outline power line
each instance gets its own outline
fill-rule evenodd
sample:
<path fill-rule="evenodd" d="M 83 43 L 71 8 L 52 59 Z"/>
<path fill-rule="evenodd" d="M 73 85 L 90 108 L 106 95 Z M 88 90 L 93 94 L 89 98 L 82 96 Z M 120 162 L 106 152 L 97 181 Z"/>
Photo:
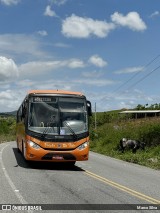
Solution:
<path fill-rule="evenodd" d="M 102 104 L 105 100 L 104 99 L 111 97 L 113 95 L 121 88 L 133 79 L 139 74 L 142 72 L 140 71 L 138 72 L 137 72 L 130 78 L 122 84 L 112 92 L 111 93 L 111 94 L 104 97 L 103 100 L 100 101 Z M 132 88 L 133 87 L 138 84 L 138 83 L 142 81 L 158 69 L 160 68 L 160 66 L 158 66 L 149 73 L 130 86 L 128 89 Z M 144 69 L 148 67 L 150 65 L 156 60 L 160 57 L 160 54 L 157 55 L 157 56 L 147 63 L 144 67 Z M 120 96 L 120 94 L 124 92 L 124 91 L 122 92 L 118 91 L 120 92 L 116 94 L 119 94 Z"/>
<path fill-rule="evenodd" d="M 117 91 L 129 82 L 133 79 L 142 72 L 140 71 L 139 71 L 135 73 L 132 77 L 127 80 L 128 81 L 123 82 L 123 84 L 122 84 L 111 93 L 113 93 L 117 92 Z M 157 55 L 157 56 L 147 63 L 144 67 L 144 70 L 146 68 L 151 64 L 158 58 L 160 57 L 160 54 Z"/>
<path fill-rule="evenodd" d="M 140 82 L 144 80 L 145 79 L 154 72 L 158 69 L 160 68 L 160 65 L 154 69 L 146 75 L 136 82 L 129 87 L 128 89 L 131 89 L 132 88 Z"/>

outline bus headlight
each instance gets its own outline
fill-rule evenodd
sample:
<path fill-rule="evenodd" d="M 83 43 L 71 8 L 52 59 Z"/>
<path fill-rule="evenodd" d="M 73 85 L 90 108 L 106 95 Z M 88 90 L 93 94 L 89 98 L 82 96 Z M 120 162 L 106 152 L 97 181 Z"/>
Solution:
<path fill-rule="evenodd" d="M 86 148 L 87 146 L 88 148 L 89 142 L 86 142 L 82 144 L 77 148 L 80 150 L 82 150 Z"/>
<path fill-rule="evenodd" d="M 30 146 L 31 147 L 37 150 L 41 148 L 40 146 L 32 141 L 27 141 Z"/>

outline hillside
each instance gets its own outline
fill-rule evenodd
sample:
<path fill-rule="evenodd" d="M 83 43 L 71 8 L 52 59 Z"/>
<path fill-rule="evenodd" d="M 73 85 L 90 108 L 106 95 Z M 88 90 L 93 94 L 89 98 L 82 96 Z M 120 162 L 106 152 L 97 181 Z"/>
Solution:
<path fill-rule="evenodd" d="M 16 116 L 17 112 L 16 109 L 15 111 L 7 112 L 2 112 L 0 113 L 0 117 L 5 116 L 3 117 Z"/>
<path fill-rule="evenodd" d="M 152 167 L 153 168 L 160 169 L 160 117 L 154 117 L 139 119 L 126 119 L 125 115 L 123 117 L 118 114 L 119 111 L 112 111 L 110 112 L 105 112 L 97 113 L 96 118 L 97 116 L 97 127 L 95 130 L 94 117 L 94 113 L 91 122 L 90 132 L 91 140 L 91 150 L 102 154 L 120 159 L 139 164 Z M 122 152 L 119 147 L 119 143 L 120 139 L 125 137 L 125 138 L 134 139 L 145 142 L 146 145 L 145 150 L 138 150 L 135 154 L 128 150 L 123 153 Z"/>

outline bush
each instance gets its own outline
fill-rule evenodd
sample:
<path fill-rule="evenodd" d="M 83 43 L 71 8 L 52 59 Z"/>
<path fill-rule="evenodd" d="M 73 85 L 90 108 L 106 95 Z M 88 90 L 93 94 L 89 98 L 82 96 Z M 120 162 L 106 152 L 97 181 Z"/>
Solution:
<path fill-rule="evenodd" d="M 0 142 L 6 141 L 15 140 L 16 123 L 16 122 L 14 117 L 9 117 L 7 118 L 0 118 Z"/>

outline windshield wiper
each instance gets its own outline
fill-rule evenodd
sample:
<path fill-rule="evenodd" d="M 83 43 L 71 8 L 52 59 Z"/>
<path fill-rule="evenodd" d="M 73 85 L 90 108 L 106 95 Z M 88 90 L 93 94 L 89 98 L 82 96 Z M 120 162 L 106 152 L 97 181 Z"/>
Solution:
<path fill-rule="evenodd" d="M 66 120 L 62 122 L 68 127 L 68 128 L 72 134 L 75 140 L 79 139 L 78 138 L 77 134 L 76 134 L 67 121 Z"/>
<path fill-rule="evenodd" d="M 49 126 L 45 127 L 45 128 L 41 136 L 42 139 L 44 139 L 47 134 L 48 134 L 50 129 L 51 129 L 50 126 Z"/>
<path fill-rule="evenodd" d="M 55 128 L 54 123 L 55 125 L 54 121 L 53 123 L 51 118 L 50 122 L 47 123 L 47 125 L 44 130 L 41 136 L 43 138 L 45 138 L 46 135 L 52 131 L 55 133 L 55 129 L 53 128 Z M 50 130 L 50 131 L 49 132 L 49 130 Z"/>

